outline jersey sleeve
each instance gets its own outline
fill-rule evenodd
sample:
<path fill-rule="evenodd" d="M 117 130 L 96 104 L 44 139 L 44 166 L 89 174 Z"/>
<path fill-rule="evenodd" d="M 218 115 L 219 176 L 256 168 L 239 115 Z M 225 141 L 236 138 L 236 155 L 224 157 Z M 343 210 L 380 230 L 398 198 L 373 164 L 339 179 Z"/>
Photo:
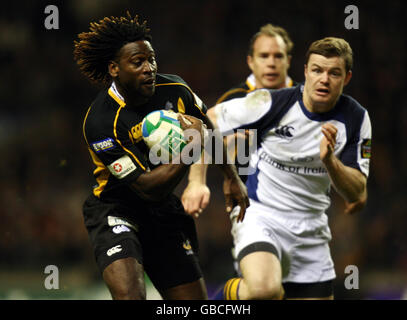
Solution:
<path fill-rule="evenodd" d="M 265 89 L 260 89 L 247 94 L 246 97 L 229 100 L 214 106 L 217 123 L 218 128 L 222 134 L 229 134 L 235 129 L 242 127 L 251 123 L 257 122 L 268 113 L 272 105 L 272 96 L 270 91 Z"/>
<path fill-rule="evenodd" d="M 180 95 L 177 102 L 177 109 L 179 113 L 187 114 L 193 116 L 202 120 L 206 117 L 207 110 L 207 106 L 203 102 L 198 96 L 188 85 L 181 77 L 175 75 L 171 75 L 171 79 L 173 79 L 173 81 L 181 86 Z"/>
<path fill-rule="evenodd" d="M 123 129 L 119 122 L 117 123 L 112 132 L 109 130 L 85 130 L 86 137 L 93 161 L 97 167 L 97 170 L 101 171 L 105 168 L 117 179 L 124 183 L 128 183 L 133 181 L 138 178 L 139 175 L 143 173 L 148 169 L 148 165 L 144 158 L 143 154 L 136 145 L 133 144 L 127 131 Z"/>
<path fill-rule="evenodd" d="M 247 95 L 248 91 L 247 89 L 241 88 L 237 87 L 239 88 L 234 88 L 224 93 L 216 102 L 216 104 L 220 104 L 220 103 L 234 99 L 239 98 L 245 97 Z"/>
<path fill-rule="evenodd" d="M 192 96 L 192 108 L 191 112 L 196 114 L 196 116 L 202 119 L 202 117 L 206 115 L 207 111 L 207 107 L 206 106 L 200 98 L 192 91 L 191 90 Z"/>
<path fill-rule="evenodd" d="M 186 91 L 184 97 L 179 99 L 178 102 L 178 110 L 180 113 L 184 113 L 193 116 L 202 120 L 206 117 L 207 109 L 206 105 L 203 102 L 198 96 L 199 95 L 195 94 L 186 84 Z"/>
<path fill-rule="evenodd" d="M 371 125 L 370 118 L 367 111 L 365 111 L 359 132 L 349 139 L 350 140 L 346 145 L 341 155 L 340 160 L 347 166 L 352 167 L 359 170 L 368 178 L 369 172 L 370 161 L 371 155 L 371 148 L 372 130 Z"/>

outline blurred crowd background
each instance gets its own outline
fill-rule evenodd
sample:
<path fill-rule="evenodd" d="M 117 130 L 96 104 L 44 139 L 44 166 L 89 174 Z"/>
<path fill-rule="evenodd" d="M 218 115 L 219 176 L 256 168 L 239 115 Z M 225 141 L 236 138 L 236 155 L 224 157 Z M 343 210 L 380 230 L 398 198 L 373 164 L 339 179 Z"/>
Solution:
<path fill-rule="evenodd" d="M 0 155 L 0 299 L 73 298 L 95 299 L 108 297 L 96 266 L 82 219 L 82 204 L 94 183 L 92 175 L 93 167 L 82 136 L 81 125 L 86 111 L 99 89 L 91 85 L 80 73 L 73 60 L 73 43 L 78 33 L 88 30 L 89 22 L 113 15 L 124 15 L 127 10 L 147 20 L 152 32 L 160 72 L 177 74 L 182 77 L 210 108 L 227 89 L 244 80 L 249 73 L 246 58 L 249 38 L 264 24 L 271 23 L 282 26 L 288 30 L 295 44 L 290 74 L 296 81 L 303 82 L 304 55 L 311 42 L 326 36 L 344 37 L 354 49 L 353 77 L 345 92 L 356 98 L 369 111 L 373 129 L 373 153 L 368 184 L 369 200 L 366 209 L 357 216 L 344 216 L 342 199 L 335 194 L 328 214 L 333 237 L 331 248 L 336 268 L 335 294 L 338 299 L 407 299 L 407 161 L 406 136 L 407 118 L 406 61 L 405 18 L 407 14 L 405 2 L 396 0 L 384 2 L 354 1 L 276 1 L 272 0 L 254 1 L 144 1 L 108 0 L 26 1 L 3 2 L 0 14 Z M 211 204 L 197 222 L 201 250 L 200 259 L 210 293 L 233 274 L 231 247 L 230 222 L 225 212 L 220 171 L 215 167 L 209 169 L 208 182 L 212 192 Z M 44 284 L 46 265 L 55 265 L 59 268 L 60 290 L 45 290 Z M 359 30 L 347 30 L 344 25 L 345 7 L 351 3 L 359 8 Z M 43 24 L 47 15 L 44 10 L 51 3 L 59 8 L 59 30 L 47 30 Z M 356 265 L 359 271 L 359 289 L 347 290 L 344 285 L 347 265 Z M 186 184 L 185 178 L 175 192 L 180 195 Z M 96 287 L 103 291 L 88 291 Z"/>

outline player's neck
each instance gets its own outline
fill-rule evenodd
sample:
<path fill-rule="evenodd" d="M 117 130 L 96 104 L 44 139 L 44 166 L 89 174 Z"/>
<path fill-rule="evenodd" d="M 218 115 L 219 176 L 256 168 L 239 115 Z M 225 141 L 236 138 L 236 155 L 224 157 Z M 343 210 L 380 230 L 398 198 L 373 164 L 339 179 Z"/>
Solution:
<path fill-rule="evenodd" d="M 328 112 L 334 108 L 338 100 L 338 99 L 333 103 L 329 104 L 325 103 L 319 103 L 312 100 L 308 95 L 304 89 L 303 96 L 303 103 L 305 107 L 309 112 L 314 113 L 324 113 Z"/>
<path fill-rule="evenodd" d="M 134 107 L 142 105 L 146 103 L 147 103 L 150 98 L 139 94 L 137 92 L 133 93 L 130 92 L 124 88 L 119 85 L 121 84 L 115 83 L 117 91 L 118 91 L 123 98 L 126 104 L 126 105 L 130 106 L 134 106 Z"/>
<path fill-rule="evenodd" d="M 126 104 L 129 106 L 133 106 L 136 107 L 142 105 L 143 105 L 148 102 L 150 98 L 139 95 L 127 95 L 129 96 L 124 96 Z"/>
<path fill-rule="evenodd" d="M 286 80 L 285 81 L 278 85 L 279 86 L 268 87 L 264 86 L 258 81 L 256 81 L 255 89 L 274 89 L 274 90 L 286 88 L 290 87 L 290 82 Z"/>

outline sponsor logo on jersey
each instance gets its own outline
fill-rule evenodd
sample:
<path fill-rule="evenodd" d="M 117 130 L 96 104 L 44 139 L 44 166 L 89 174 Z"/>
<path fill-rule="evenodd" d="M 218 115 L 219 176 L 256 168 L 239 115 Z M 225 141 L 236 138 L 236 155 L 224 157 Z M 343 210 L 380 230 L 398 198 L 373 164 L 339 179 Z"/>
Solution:
<path fill-rule="evenodd" d="M 108 138 L 106 139 L 92 143 L 92 147 L 95 152 L 98 153 L 115 148 L 114 140 L 112 138 Z"/>
<path fill-rule="evenodd" d="M 313 157 L 309 156 L 301 156 L 295 157 L 297 156 L 292 156 L 291 159 L 292 161 L 297 162 L 311 162 L 315 159 Z"/>
<path fill-rule="evenodd" d="M 365 159 L 370 159 L 371 157 L 371 139 L 364 139 L 361 146 L 361 157 Z"/>
<path fill-rule="evenodd" d="M 121 164 L 119 163 L 115 163 L 113 166 L 114 171 L 118 173 L 119 173 L 121 172 L 123 168 Z"/>
<path fill-rule="evenodd" d="M 120 225 L 113 227 L 113 231 L 115 234 L 119 234 L 125 232 L 129 232 L 131 231 L 127 226 L 123 225 Z"/>
<path fill-rule="evenodd" d="M 279 170 L 294 174 L 318 175 L 323 175 L 327 174 L 327 170 L 323 167 L 309 167 L 302 165 L 298 165 L 298 163 L 293 165 L 290 165 L 286 163 L 280 162 L 275 160 L 269 155 L 264 151 L 263 151 L 259 153 L 259 159 L 264 161 Z"/>
<path fill-rule="evenodd" d="M 109 170 L 116 178 L 121 179 L 125 177 L 129 174 L 137 169 L 137 168 L 130 158 L 130 157 L 126 155 L 111 163 L 108 167 Z"/>
<path fill-rule="evenodd" d="M 117 253 L 121 251 L 122 251 L 122 249 L 121 245 L 116 245 L 118 246 L 115 246 L 109 249 L 106 254 L 109 256 L 113 256 L 112 255 Z"/>
<path fill-rule="evenodd" d="M 139 123 L 131 128 L 131 135 L 133 139 L 137 142 L 141 141 L 142 137 L 142 122 Z"/>
<path fill-rule="evenodd" d="M 293 138 L 293 135 L 291 131 L 295 129 L 291 126 L 284 125 L 284 126 L 279 127 L 275 129 L 274 133 L 278 136 L 284 139 L 289 139 Z"/>
<path fill-rule="evenodd" d="M 112 227 L 118 226 L 123 225 L 121 226 L 126 226 L 133 229 L 133 230 L 138 231 L 138 226 L 134 224 L 132 224 L 125 220 L 121 218 L 113 216 L 108 216 L 108 225 Z"/>

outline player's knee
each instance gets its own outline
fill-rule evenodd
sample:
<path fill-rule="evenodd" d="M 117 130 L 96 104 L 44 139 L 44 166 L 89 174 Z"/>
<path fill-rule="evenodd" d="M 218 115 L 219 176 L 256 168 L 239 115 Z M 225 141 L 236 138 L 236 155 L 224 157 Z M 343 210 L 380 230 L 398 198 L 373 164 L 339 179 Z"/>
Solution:
<path fill-rule="evenodd" d="M 144 273 L 141 265 L 133 258 L 122 259 L 117 260 L 104 269 L 103 276 L 104 280 L 108 287 L 113 299 L 118 300 L 146 300 L 146 294 L 144 280 Z"/>
<path fill-rule="evenodd" d="M 141 288 L 138 287 L 138 286 L 127 283 L 117 283 L 109 287 L 113 299 L 116 300 L 145 300 L 146 298 L 146 294 L 145 289 Z"/>
<path fill-rule="evenodd" d="M 264 281 L 266 282 L 261 282 L 254 284 L 250 285 L 249 283 L 248 289 L 249 299 L 256 300 L 275 300 L 282 299 L 283 294 L 282 291 L 282 287 L 280 283 L 273 282 L 269 281 Z"/>

